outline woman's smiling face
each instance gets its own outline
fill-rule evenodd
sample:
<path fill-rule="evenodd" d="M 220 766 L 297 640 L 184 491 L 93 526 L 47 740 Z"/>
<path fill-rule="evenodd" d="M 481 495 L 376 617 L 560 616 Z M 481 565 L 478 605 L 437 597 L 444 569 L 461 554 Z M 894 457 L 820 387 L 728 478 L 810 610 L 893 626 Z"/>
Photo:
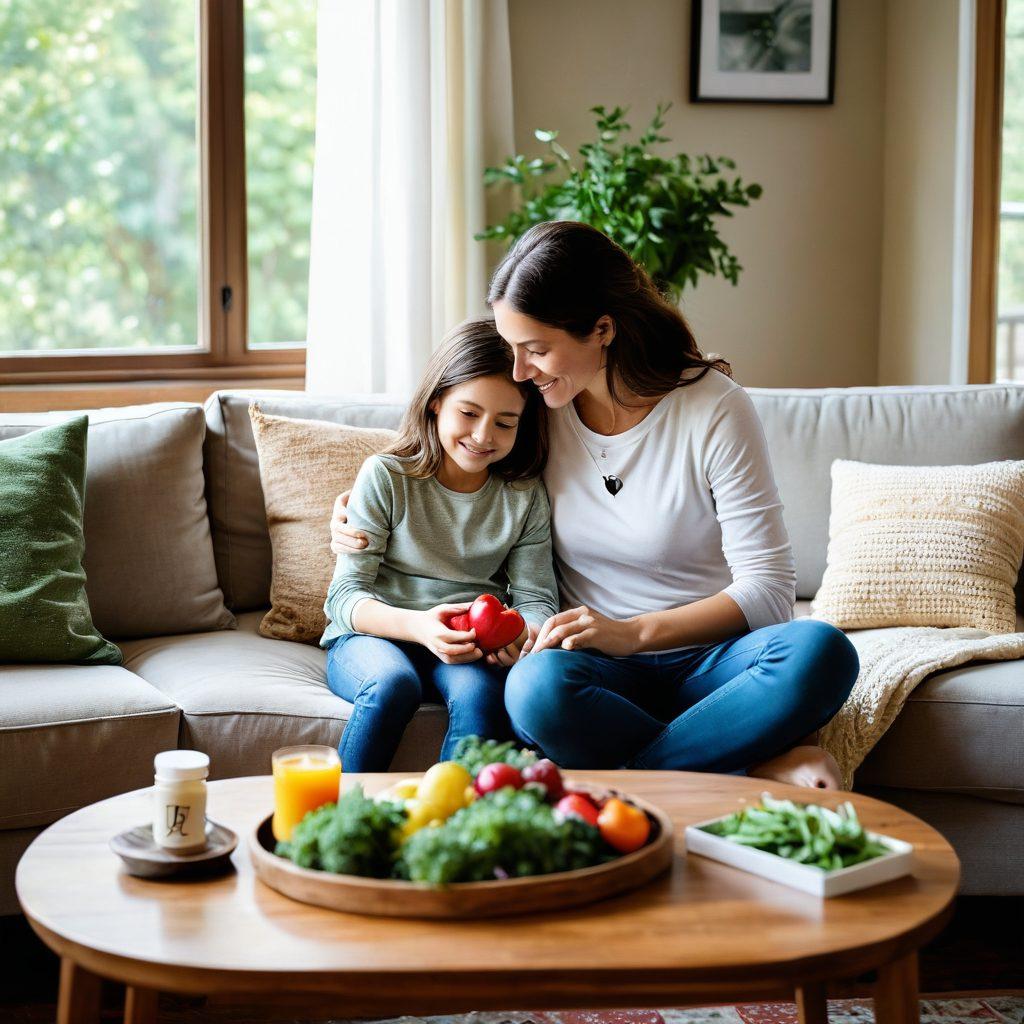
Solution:
<path fill-rule="evenodd" d="M 605 360 L 605 348 L 615 335 L 610 317 L 601 317 L 588 337 L 579 339 L 563 329 L 550 326 L 510 308 L 507 300 L 499 300 L 492 305 L 497 331 L 511 347 L 514 355 L 514 377 L 516 381 L 530 381 L 537 387 L 549 409 L 563 407 L 592 385 L 598 374 L 602 373 Z"/>

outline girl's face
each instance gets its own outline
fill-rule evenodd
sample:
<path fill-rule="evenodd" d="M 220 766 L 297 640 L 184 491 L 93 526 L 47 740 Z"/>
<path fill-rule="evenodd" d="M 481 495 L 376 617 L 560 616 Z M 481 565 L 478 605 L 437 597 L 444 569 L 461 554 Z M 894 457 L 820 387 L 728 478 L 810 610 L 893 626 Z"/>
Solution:
<path fill-rule="evenodd" d="M 614 327 L 610 317 L 601 317 L 590 335 L 581 340 L 562 329 L 549 326 L 510 308 L 506 300 L 499 300 L 492 305 L 497 331 L 513 349 L 515 363 L 513 374 L 516 381 L 530 381 L 538 388 L 548 408 L 562 407 L 603 379 L 606 347 L 614 336 Z"/>
<path fill-rule="evenodd" d="M 519 421 L 525 405 L 525 398 L 515 385 L 502 376 L 484 376 L 449 388 L 429 406 L 436 416 L 438 437 L 444 453 L 444 465 L 439 476 L 441 483 L 454 489 L 475 489 L 487 481 L 488 466 L 498 462 L 510 453 L 515 443 Z"/>

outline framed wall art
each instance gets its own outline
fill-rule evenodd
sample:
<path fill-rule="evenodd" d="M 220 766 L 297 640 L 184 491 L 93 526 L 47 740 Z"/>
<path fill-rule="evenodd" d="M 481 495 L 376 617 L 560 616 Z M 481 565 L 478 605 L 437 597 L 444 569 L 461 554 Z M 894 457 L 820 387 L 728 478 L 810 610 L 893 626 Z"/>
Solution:
<path fill-rule="evenodd" d="M 692 0 L 692 20 L 690 70 L 690 98 L 692 102 L 718 102 L 832 104 L 834 96 L 836 25 L 836 0 Z"/>

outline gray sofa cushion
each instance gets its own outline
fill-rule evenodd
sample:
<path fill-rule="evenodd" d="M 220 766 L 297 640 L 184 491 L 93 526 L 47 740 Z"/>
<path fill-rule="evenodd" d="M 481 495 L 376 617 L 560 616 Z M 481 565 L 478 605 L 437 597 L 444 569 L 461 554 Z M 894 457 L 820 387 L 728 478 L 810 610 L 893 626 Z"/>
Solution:
<path fill-rule="evenodd" d="M 232 627 L 234 623 L 218 584 L 204 494 L 203 447 L 205 420 L 201 405 L 163 404 L 88 411 L 89 421 L 84 524 L 86 589 L 95 626 L 108 638 L 136 637 Z M 0 439 L 21 435 L 48 424 L 61 422 L 80 413 L 0 414 Z"/>
<path fill-rule="evenodd" d="M 212 395 L 206 404 L 207 430 L 204 465 L 217 574 L 229 608 L 246 611 L 268 605 L 271 574 L 271 551 L 257 456 L 248 409 L 250 402 L 257 399 L 264 414 L 327 421 L 357 426 L 397 428 L 405 403 L 396 396 L 374 395 L 319 397 L 284 391 L 222 391 Z"/>
<path fill-rule="evenodd" d="M 961 861 L 962 871 L 959 893 L 963 895 L 1021 895 L 1020 851 L 1024 846 L 1024 808 L 966 796 L 875 786 L 858 787 L 857 790 L 897 806 L 919 817 L 940 832 L 954 848 Z M 880 911 L 884 897 L 879 893 Z"/>
<path fill-rule="evenodd" d="M 257 631 L 263 611 L 239 615 L 239 630 L 132 641 L 121 644 L 127 666 L 179 704 L 184 715 L 180 746 L 207 752 L 211 758 L 211 779 L 269 773 L 272 751 L 286 745 L 310 743 L 337 746 L 352 706 L 333 694 L 326 685 L 326 653 L 317 647 L 261 637 Z M 423 770 L 436 760 L 447 725 L 447 710 L 439 705 L 423 705 L 409 725 L 391 768 L 396 771 Z"/>
<path fill-rule="evenodd" d="M 1024 804 L 1024 660 L 1001 662 L 975 662 L 929 676 L 913 691 L 895 721 L 855 773 L 855 789 L 870 785 L 964 794 L 1009 803 Z M 797 601 L 795 615 L 807 615 L 811 606 L 808 601 Z M 890 630 L 859 630 L 850 635 L 864 637 Z M 1024 614 L 1017 615 L 1016 631 L 1024 633 Z"/>
<path fill-rule="evenodd" d="M 0 766 L 0 829 L 18 829 L 48 824 L 75 809 L 127 790 L 152 785 L 154 754 L 178 746 L 180 712 L 175 704 L 138 676 L 119 666 L 16 666 L 0 666 Z"/>
<path fill-rule="evenodd" d="M 894 465 L 949 465 L 1024 458 L 1024 385 L 1001 384 L 955 387 L 788 390 L 748 389 L 765 430 L 796 563 L 798 597 L 811 599 L 819 587 L 826 563 L 830 506 L 830 466 L 835 458 Z M 1018 586 L 1018 606 L 1024 608 L 1024 576 Z"/>
<path fill-rule="evenodd" d="M 856 787 L 877 785 L 960 793 L 1009 803 L 1024 804 L 1024 662 L 1020 661 L 972 663 L 930 676 L 915 690 L 896 719 L 856 773 Z"/>

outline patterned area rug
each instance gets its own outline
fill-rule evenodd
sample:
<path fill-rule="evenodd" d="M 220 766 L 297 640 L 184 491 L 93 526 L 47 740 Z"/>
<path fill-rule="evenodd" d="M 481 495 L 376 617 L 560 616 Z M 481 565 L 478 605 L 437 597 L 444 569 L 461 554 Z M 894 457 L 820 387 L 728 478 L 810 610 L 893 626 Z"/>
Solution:
<path fill-rule="evenodd" d="M 375 1024 L 799 1024 L 794 1003 L 760 1003 L 683 1009 L 619 1011 L 504 1012 L 425 1017 L 402 1017 Z M 1024 1024 L 1024 993 L 1011 995 L 969 996 L 954 998 L 925 998 L 920 1001 L 921 1024 Z M 244 1010 L 225 1007 L 206 1008 L 202 999 L 164 995 L 161 999 L 159 1024 L 252 1024 L 256 1021 L 266 1024 L 266 1015 L 256 1018 Z M 846 999 L 828 1001 L 829 1024 L 875 1024 L 871 999 Z M 6 1024 L 52 1024 L 56 1009 L 51 1005 L 37 1005 L 19 1010 L 0 1007 L 0 1020 Z M 339 1019 L 310 1021 L 285 1016 L 277 1019 L 277 1024 L 370 1024 L 364 1021 L 346 1021 Z M 106 1007 L 102 1015 L 103 1024 L 121 1022 L 121 1011 Z"/>
<path fill-rule="evenodd" d="M 515 1024 L 525 1024 L 529 1020 L 539 1024 L 798 1024 L 796 1003 L 761 1003 L 699 1008 L 644 1011 L 564 1012 L 523 1015 L 472 1014 L 461 1018 L 423 1018 L 433 1024 L 483 1024 L 498 1024 L 502 1020 Z M 1022 1024 L 1024 1020 L 1024 996 L 995 996 L 987 998 L 921 999 L 921 1024 L 977 1024 L 988 1021 L 1004 1024 Z M 848 999 L 828 1001 L 829 1024 L 874 1024 L 873 1001 Z"/>
<path fill-rule="evenodd" d="M 583 1011 L 472 1013 L 462 1015 L 396 1018 L 379 1024 L 799 1024 L 795 1003 L 757 1003 L 697 1008 L 625 1011 Z M 921 999 L 921 1024 L 1024 1024 L 1024 996 L 1012 995 Z M 161 1001 L 160 1024 L 249 1024 L 252 1018 L 234 1014 L 227 1007 L 213 1012 L 196 1006 L 188 1007 L 173 999 Z M 829 1024 L 874 1024 L 873 1002 L 869 999 L 846 999 L 828 1001 Z M 284 1018 L 279 1024 L 365 1024 L 369 1022 L 311 1021 Z"/>

